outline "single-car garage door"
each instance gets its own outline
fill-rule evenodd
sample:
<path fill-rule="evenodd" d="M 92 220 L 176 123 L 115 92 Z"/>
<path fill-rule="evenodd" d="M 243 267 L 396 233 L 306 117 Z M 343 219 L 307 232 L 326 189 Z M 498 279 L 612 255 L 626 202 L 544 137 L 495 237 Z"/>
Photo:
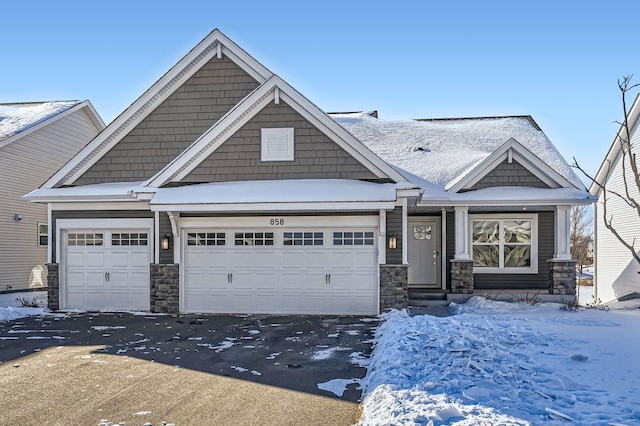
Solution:
<path fill-rule="evenodd" d="M 234 313 L 377 314 L 377 228 L 354 228 L 220 229 L 184 229 L 182 237 L 184 248 L 184 272 L 183 311 L 190 312 Z"/>
<path fill-rule="evenodd" d="M 65 252 L 64 260 L 65 276 L 61 308 L 68 309 L 103 310 L 150 310 L 150 281 L 149 277 L 151 240 L 148 231 L 144 229 L 127 230 L 107 229 L 76 229 L 63 232 Z"/>

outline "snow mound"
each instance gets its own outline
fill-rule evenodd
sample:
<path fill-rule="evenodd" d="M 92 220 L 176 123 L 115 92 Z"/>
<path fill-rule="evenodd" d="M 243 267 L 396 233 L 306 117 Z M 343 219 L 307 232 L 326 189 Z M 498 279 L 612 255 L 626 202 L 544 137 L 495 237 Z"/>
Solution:
<path fill-rule="evenodd" d="M 640 313 L 587 310 L 568 312 L 560 310 L 557 304 L 531 305 L 491 301 L 475 296 L 467 304 L 454 306 L 456 314 L 450 317 L 418 316 L 410 317 L 406 311 L 391 311 L 380 316 L 384 321 L 377 329 L 367 375 L 361 381 L 363 392 L 363 412 L 360 425 L 416 424 L 451 425 L 507 424 L 511 425 L 556 424 L 572 419 L 576 424 L 640 424 L 640 413 L 637 405 L 640 377 L 637 353 L 640 348 Z M 580 360 L 588 357 L 587 361 L 576 362 L 576 353 Z"/>
<path fill-rule="evenodd" d="M 45 315 L 49 314 L 47 310 L 40 308 L 14 307 L 0 307 L 0 321 L 8 321 L 30 316 Z"/>

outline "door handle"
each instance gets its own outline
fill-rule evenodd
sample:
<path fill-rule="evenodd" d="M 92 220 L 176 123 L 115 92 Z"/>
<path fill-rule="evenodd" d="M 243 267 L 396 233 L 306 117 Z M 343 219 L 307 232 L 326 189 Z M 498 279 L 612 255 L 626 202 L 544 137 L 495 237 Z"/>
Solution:
<path fill-rule="evenodd" d="M 110 274 L 109 272 L 105 272 L 105 281 L 108 282 L 110 281 Z"/>
<path fill-rule="evenodd" d="M 229 273 L 231 274 L 228 274 L 228 283 L 232 283 L 233 278 L 233 274 Z"/>
<path fill-rule="evenodd" d="M 331 284 L 331 275 L 329 274 L 327 274 L 327 284 Z"/>

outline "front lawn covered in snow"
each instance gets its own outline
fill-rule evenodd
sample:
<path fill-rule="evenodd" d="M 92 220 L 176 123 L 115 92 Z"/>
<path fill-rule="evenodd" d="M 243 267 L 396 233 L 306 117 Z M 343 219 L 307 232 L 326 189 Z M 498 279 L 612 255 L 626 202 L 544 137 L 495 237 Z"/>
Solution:
<path fill-rule="evenodd" d="M 374 348 L 366 376 L 362 381 L 364 395 L 361 425 L 413 424 L 428 425 L 564 424 L 572 421 L 577 424 L 640 424 L 640 310 L 616 311 L 585 310 L 573 311 L 560 310 L 560 304 L 544 304 L 533 306 L 521 303 L 492 302 L 475 296 L 465 304 L 449 306 L 454 315 L 449 317 L 422 315 L 411 317 L 404 311 L 393 311 L 383 315 L 384 321 L 377 330 Z"/>

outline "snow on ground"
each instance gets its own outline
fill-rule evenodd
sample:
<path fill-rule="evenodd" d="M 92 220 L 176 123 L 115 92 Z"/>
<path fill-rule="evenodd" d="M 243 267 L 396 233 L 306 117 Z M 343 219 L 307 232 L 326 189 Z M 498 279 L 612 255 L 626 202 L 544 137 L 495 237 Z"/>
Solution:
<path fill-rule="evenodd" d="M 569 311 L 560 310 L 558 304 L 532 305 L 489 301 L 476 296 L 464 305 L 452 305 L 453 317 L 438 317 L 423 315 L 411 317 L 404 311 L 396 311 L 383 315 L 384 321 L 377 330 L 374 348 L 366 376 L 361 382 L 364 398 L 361 425 L 413 424 L 426 425 L 564 424 L 572 419 L 575 424 L 640 424 L 640 310 L 614 311 L 589 310 Z"/>

